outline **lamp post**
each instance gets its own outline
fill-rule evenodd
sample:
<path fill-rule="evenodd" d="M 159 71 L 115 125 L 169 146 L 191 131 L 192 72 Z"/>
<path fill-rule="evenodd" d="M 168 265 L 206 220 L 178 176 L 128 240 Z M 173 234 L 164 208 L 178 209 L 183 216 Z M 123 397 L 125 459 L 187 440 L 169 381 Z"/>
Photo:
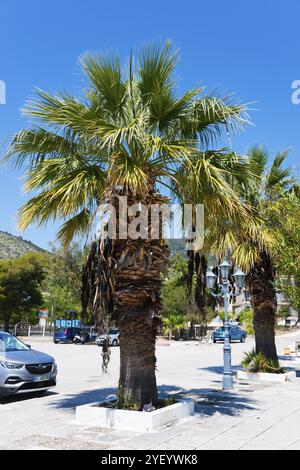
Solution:
<path fill-rule="evenodd" d="M 231 348 L 230 341 L 228 315 L 229 293 L 229 289 L 230 285 L 229 280 L 229 275 L 231 267 L 227 260 L 224 260 L 220 266 L 218 267 L 221 280 L 221 284 L 219 285 L 221 292 L 217 294 L 213 292 L 216 283 L 217 277 L 213 272 L 211 267 L 206 274 L 207 285 L 214 297 L 222 297 L 224 300 L 224 324 L 225 332 L 223 354 L 224 358 L 223 385 L 223 390 L 233 390 L 233 378 L 231 370 Z M 233 275 L 237 287 L 241 291 L 244 285 L 246 275 L 239 268 Z"/>

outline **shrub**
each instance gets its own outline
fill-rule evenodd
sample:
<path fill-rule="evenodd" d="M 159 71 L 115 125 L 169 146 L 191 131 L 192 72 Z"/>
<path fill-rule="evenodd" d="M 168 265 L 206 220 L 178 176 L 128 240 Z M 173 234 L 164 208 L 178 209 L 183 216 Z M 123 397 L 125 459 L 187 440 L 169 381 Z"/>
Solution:
<path fill-rule="evenodd" d="M 252 372 L 260 372 L 277 373 L 275 374 L 283 373 L 283 369 L 280 365 L 278 361 L 269 360 L 261 353 L 257 353 L 254 348 L 252 351 L 245 353 L 245 358 L 242 362 L 242 367 Z"/>
<path fill-rule="evenodd" d="M 254 335 L 253 318 L 253 314 L 252 310 L 248 307 L 247 307 L 244 309 L 239 313 L 238 320 L 244 328 L 248 335 Z"/>

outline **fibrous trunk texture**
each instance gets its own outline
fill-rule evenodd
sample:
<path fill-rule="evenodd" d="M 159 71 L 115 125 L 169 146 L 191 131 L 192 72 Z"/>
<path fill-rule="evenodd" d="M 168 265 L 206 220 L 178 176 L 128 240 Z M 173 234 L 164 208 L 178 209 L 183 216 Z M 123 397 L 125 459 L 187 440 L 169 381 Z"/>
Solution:
<path fill-rule="evenodd" d="M 248 278 L 248 284 L 251 296 L 252 307 L 254 314 L 254 324 L 256 348 L 256 352 L 261 353 L 269 360 L 278 361 L 275 340 L 275 328 L 277 303 L 276 294 L 274 286 L 274 271 L 269 253 L 263 250 L 260 255 L 259 259 L 251 269 Z"/>
<path fill-rule="evenodd" d="M 128 402 L 133 404 L 137 404 L 141 407 L 145 404 L 152 404 L 157 405 L 158 397 L 155 370 L 156 365 L 155 348 L 157 325 L 154 317 L 150 322 L 149 317 L 145 311 L 139 309 L 131 313 L 131 318 L 129 322 L 127 317 L 120 316 L 118 323 L 120 331 L 120 368 L 119 391 L 119 398 L 120 404 Z"/>
<path fill-rule="evenodd" d="M 133 239 L 129 237 L 125 239 L 119 239 L 119 194 L 112 197 L 112 203 L 116 210 L 117 228 L 116 239 L 95 242 L 92 248 L 83 273 L 83 308 L 84 312 L 89 307 L 97 320 L 98 327 L 107 328 L 107 315 L 110 313 L 120 331 L 120 364 L 119 401 L 121 405 L 125 403 L 133 404 L 141 408 L 146 404 L 157 404 L 157 390 L 155 374 L 155 344 L 158 327 L 160 323 L 159 314 L 161 307 L 160 295 L 162 282 L 161 275 L 165 270 L 168 264 L 169 252 L 167 245 L 162 238 L 161 216 L 160 223 L 159 236 L 155 239 L 151 239 L 151 205 L 166 203 L 167 199 L 150 187 L 148 194 L 141 199 L 126 193 L 128 206 L 140 202 L 149 208 L 148 215 L 148 239 Z M 127 216 L 127 226 L 134 220 L 135 216 Z"/>

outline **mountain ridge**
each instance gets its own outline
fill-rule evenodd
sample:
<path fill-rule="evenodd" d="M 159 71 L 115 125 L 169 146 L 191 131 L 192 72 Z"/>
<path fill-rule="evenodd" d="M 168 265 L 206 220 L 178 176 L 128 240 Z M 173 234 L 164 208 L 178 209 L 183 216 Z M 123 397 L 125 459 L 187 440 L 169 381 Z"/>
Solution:
<path fill-rule="evenodd" d="M 5 231 L 0 231 L 0 259 L 12 259 L 20 257 L 30 252 L 46 253 L 46 250 L 39 247 L 30 241 L 24 240 L 22 236 L 17 236 Z"/>

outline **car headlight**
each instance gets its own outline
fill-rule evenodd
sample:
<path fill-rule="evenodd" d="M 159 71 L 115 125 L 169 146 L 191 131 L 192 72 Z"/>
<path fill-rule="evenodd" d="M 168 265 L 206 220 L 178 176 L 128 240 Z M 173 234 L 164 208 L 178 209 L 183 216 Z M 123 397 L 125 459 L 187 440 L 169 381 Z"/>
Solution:
<path fill-rule="evenodd" d="M 2 367 L 9 369 L 19 369 L 23 367 L 23 364 L 16 363 L 4 361 L 1 361 L 0 363 Z"/>

